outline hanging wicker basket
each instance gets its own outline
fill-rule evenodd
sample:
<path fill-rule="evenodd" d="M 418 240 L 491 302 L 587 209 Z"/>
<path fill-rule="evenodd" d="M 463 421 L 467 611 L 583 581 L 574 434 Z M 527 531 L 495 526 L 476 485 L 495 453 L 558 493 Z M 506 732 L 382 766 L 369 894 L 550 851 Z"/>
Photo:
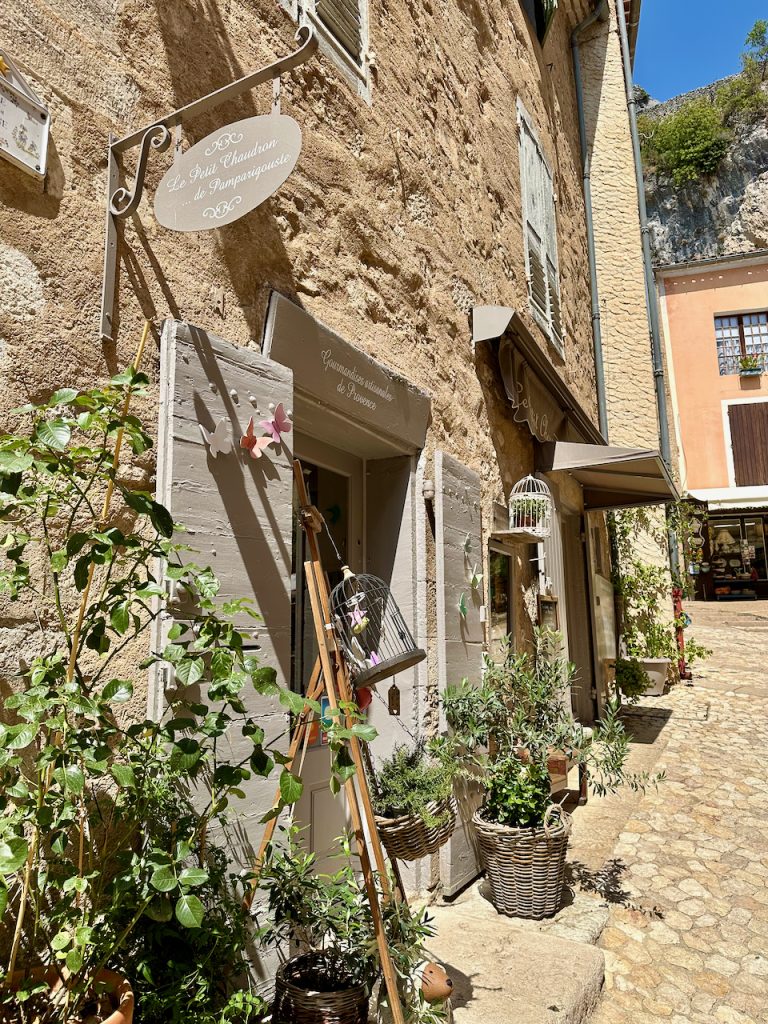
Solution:
<path fill-rule="evenodd" d="M 537 919 L 553 916 L 559 908 L 563 889 L 566 853 L 572 825 L 571 818 L 557 805 L 550 805 L 541 828 L 516 828 L 486 821 L 482 816 L 482 807 L 472 818 L 478 839 L 481 863 L 490 884 L 493 905 L 499 912 L 510 916 Z"/>
<path fill-rule="evenodd" d="M 434 853 L 448 842 L 455 829 L 457 813 L 457 806 L 453 797 L 449 797 L 444 800 L 427 803 L 428 813 L 439 821 L 436 825 L 428 826 L 419 815 L 407 815 L 391 818 L 376 816 L 377 830 L 390 858 L 406 861 L 413 861 Z"/>
<path fill-rule="evenodd" d="M 355 687 L 372 687 L 382 680 L 405 670 L 425 659 L 427 653 L 417 646 L 401 612 L 387 584 L 377 577 L 367 574 L 355 574 L 345 565 L 342 580 L 331 593 L 331 604 L 335 629 Z"/>
<path fill-rule="evenodd" d="M 529 475 L 516 483 L 511 490 L 508 503 L 509 517 L 509 529 L 504 533 L 512 540 L 531 543 L 538 543 L 551 535 L 553 508 L 552 496 L 547 483 Z"/>
<path fill-rule="evenodd" d="M 363 983 L 335 990 L 328 990 L 329 966 L 326 954 L 322 952 L 310 952 L 290 959 L 279 967 L 275 981 L 275 997 L 272 1010 L 272 1024 L 368 1024 L 369 991 Z"/>

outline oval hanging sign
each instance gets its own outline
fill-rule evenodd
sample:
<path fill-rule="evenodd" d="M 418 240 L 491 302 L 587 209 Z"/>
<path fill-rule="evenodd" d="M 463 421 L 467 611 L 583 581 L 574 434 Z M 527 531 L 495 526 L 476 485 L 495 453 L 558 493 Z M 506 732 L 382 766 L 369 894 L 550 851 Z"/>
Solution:
<path fill-rule="evenodd" d="M 249 118 L 227 125 L 203 139 L 177 158 L 160 182 L 154 204 L 156 218 L 163 227 L 178 231 L 206 230 L 231 223 L 260 205 L 276 191 L 294 169 L 301 150 L 301 130 L 296 121 L 287 115 L 273 114 Z"/>

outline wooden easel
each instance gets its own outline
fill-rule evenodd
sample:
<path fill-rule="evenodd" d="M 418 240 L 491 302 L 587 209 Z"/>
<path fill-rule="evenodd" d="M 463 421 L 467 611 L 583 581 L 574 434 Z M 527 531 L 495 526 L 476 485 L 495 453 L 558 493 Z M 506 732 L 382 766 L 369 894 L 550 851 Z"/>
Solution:
<path fill-rule="evenodd" d="M 307 700 L 317 702 L 324 693 L 332 710 L 338 710 L 340 703 L 352 703 L 352 690 L 344 661 L 337 644 L 332 620 L 328 584 L 321 563 L 317 536 L 324 526 L 323 516 L 309 502 L 300 460 L 293 460 L 295 482 L 299 499 L 299 515 L 307 538 L 310 556 L 304 567 L 319 653 L 308 684 Z M 348 743 L 356 773 L 344 784 L 372 918 L 393 1024 L 405 1024 L 397 983 L 382 918 L 381 907 L 363 823 L 364 816 L 385 902 L 392 898 L 385 860 L 375 822 L 361 744 L 357 737 L 352 736 Z M 297 719 L 287 755 L 287 766 L 292 770 L 297 754 L 307 738 L 313 715 L 313 709 L 306 705 Z M 256 877 L 274 833 L 278 818 L 272 817 L 267 823 L 255 864 Z M 245 903 L 250 908 L 258 882 L 255 877 Z M 400 895 L 404 898 L 399 873 L 396 873 Z M 279 805 L 279 792 L 273 806 Z"/>

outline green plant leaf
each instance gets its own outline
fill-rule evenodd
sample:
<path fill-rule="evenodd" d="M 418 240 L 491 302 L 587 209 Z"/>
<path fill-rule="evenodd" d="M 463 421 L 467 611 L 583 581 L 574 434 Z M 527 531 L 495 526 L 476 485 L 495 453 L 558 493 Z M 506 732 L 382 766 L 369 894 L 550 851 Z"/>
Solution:
<path fill-rule="evenodd" d="M 153 888 L 161 892 L 169 892 L 175 889 L 178 885 L 178 880 L 172 866 L 168 865 L 161 865 L 154 870 L 150 879 L 150 883 Z"/>
<path fill-rule="evenodd" d="M 77 591 L 81 592 L 85 589 L 88 580 L 91 561 L 91 555 L 89 553 L 79 558 L 75 565 L 74 574 L 74 580 Z"/>
<path fill-rule="evenodd" d="M 121 788 L 135 788 L 135 775 L 133 769 L 130 765 L 120 764 L 113 764 L 110 768 L 110 773 Z"/>
<path fill-rule="evenodd" d="M 25 862 L 29 851 L 28 844 L 26 840 L 20 837 L 15 837 L 5 840 L 0 840 L 0 874 L 11 874 L 19 870 Z"/>
<path fill-rule="evenodd" d="M 69 951 L 66 957 L 65 962 L 68 969 L 73 974 L 78 972 L 82 966 L 83 962 L 83 948 L 77 947 Z"/>
<path fill-rule="evenodd" d="M 110 622 L 113 629 L 118 633 L 122 635 L 128 630 L 130 623 L 129 605 L 127 601 L 123 601 L 112 608 L 110 615 Z"/>
<path fill-rule="evenodd" d="M 36 431 L 36 437 L 38 441 L 44 445 L 55 450 L 62 451 L 66 449 L 71 437 L 71 429 L 62 419 L 55 419 L 48 421 L 44 421 L 38 424 Z"/>
<path fill-rule="evenodd" d="M 160 923 L 164 923 L 170 921 L 173 915 L 173 906 L 170 900 L 164 897 L 158 897 L 150 903 L 145 912 L 146 916 L 152 920 Z"/>
<path fill-rule="evenodd" d="M 66 930 L 61 930 L 51 939 L 51 947 L 55 952 L 60 952 L 69 947 L 72 941 L 72 936 L 70 932 Z"/>
<path fill-rule="evenodd" d="M 227 678 L 231 674 L 234 660 L 232 653 L 230 651 L 222 649 L 216 649 L 211 656 L 211 667 L 212 677 L 216 680 Z"/>
<path fill-rule="evenodd" d="M 50 406 L 64 405 L 71 404 L 78 395 L 79 392 L 75 389 L 69 388 L 61 388 L 54 392 L 51 396 L 47 404 Z"/>
<path fill-rule="evenodd" d="M 205 666 L 202 658 L 186 658 L 178 662 L 175 668 L 175 673 L 178 680 L 185 685 L 191 685 L 201 679 L 204 673 Z"/>
<path fill-rule="evenodd" d="M 102 692 L 101 696 L 104 701 L 112 703 L 125 703 L 131 699 L 134 691 L 132 681 L 117 679 L 112 679 L 107 683 Z"/>
<path fill-rule="evenodd" d="M 66 790 L 77 795 L 83 792 L 85 784 L 85 780 L 83 772 L 79 766 L 75 764 L 69 764 L 62 768 L 56 769 L 53 774 L 57 782 Z"/>
<path fill-rule="evenodd" d="M 376 739 L 378 732 L 374 726 L 364 723 L 358 723 L 353 725 L 351 731 L 353 735 L 363 742 L 369 743 Z"/>
<path fill-rule="evenodd" d="M 0 451 L 0 474 L 20 473 L 31 467 L 34 461 L 32 455 L 7 450 L 5 451 Z"/>
<path fill-rule="evenodd" d="M 251 675 L 254 687 L 261 695 L 270 695 L 277 692 L 277 674 L 275 668 L 268 666 L 264 666 L 256 669 Z"/>
<path fill-rule="evenodd" d="M 287 708 L 294 714 L 300 714 L 308 704 L 316 712 L 320 710 L 320 706 L 318 702 L 314 701 L 309 701 L 302 695 L 290 690 L 281 690 L 279 697 L 280 704 Z"/>
<path fill-rule="evenodd" d="M 150 520 L 157 531 L 164 537 L 169 538 L 173 536 L 174 528 L 173 518 L 168 510 L 158 502 L 152 501 L 149 512 Z"/>
<path fill-rule="evenodd" d="M 460 616 L 465 619 L 467 615 L 468 607 L 467 605 L 466 594 L 462 592 L 459 599 L 457 606 Z"/>
<path fill-rule="evenodd" d="M 38 730 L 36 726 L 29 724 L 24 724 L 8 728 L 4 738 L 3 746 L 10 750 L 17 750 L 25 748 L 33 742 L 37 735 Z"/>
<path fill-rule="evenodd" d="M 200 760 L 202 753 L 199 743 L 194 739 L 190 737 L 184 737 L 173 744 L 170 760 L 171 767 L 177 770 L 187 772 L 196 766 Z"/>
<path fill-rule="evenodd" d="M 192 894 L 184 894 L 177 902 L 175 908 L 175 916 L 181 925 L 191 929 L 200 927 L 202 923 L 205 913 L 203 904 L 197 897 Z"/>
<path fill-rule="evenodd" d="M 261 745 L 255 747 L 250 759 L 250 764 L 253 771 L 260 776 L 266 778 L 270 775 L 274 767 L 274 762 L 271 757 L 266 754 Z"/>
<path fill-rule="evenodd" d="M 297 802 L 303 791 L 303 782 L 297 777 L 287 770 L 283 770 L 280 776 L 279 787 L 281 797 L 286 804 L 291 805 Z"/>
<path fill-rule="evenodd" d="M 208 879 L 208 872 L 200 868 L 187 868 L 182 870 L 179 876 L 179 883 L 183 886 L 195 887 L 204 884 Z"/>
<path fill-rule="evenodd" d="M 61 549 L 52 553 L 50 557 L 50 566 L 53 573 L 60 573 L 65 569 L 68 562 L 68 558 L 66 550 Z"/>
<path fill-rule="evenodd" d="M 2 918 L 5 912 L 8 902 L 8 890 L 0 880 L 0 919 Z"/>

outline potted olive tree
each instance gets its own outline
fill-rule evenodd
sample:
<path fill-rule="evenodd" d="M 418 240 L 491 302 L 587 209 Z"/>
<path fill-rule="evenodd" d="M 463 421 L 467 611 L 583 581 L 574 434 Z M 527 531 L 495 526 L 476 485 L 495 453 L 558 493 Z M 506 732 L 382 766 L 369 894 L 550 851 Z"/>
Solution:
<path fill-rule="evenodd" d="M 490 885 L 492 901 L 497 910 L 508 915 L 539 919 L 555 914 L 561 902 L 567 846 L 572 824 L 570 816 L 552 800 L 549 763 L 555 753 L 564 755 L 571 764 L 587 765 L 591 789 L 600 796 L 625 784 L 636 790 L 661 779 L 625 771 L 629 743 L 619 718 L 619 704 L 608 705 L 601 721 L 587 732 L 571 717 L 570 689 L 575 667 L 560 656 L 561 636 L 546 630 L 535 630 L 532 650 L 516 654 L 508 644 L 503 663 L 486 662 L 486 680 L 478 690 L 468 686 L 447 692 L 443 702 L 451 735 L 442 742 L 463 761 L 468 777 L 481 780 L 486 800 L 473 817 L 482 863 Z"/>
<path fill-rule="evenodd" d="M 415 860 L 435 852 L 448 841 L 454 830 L 456 821 L 456 804 L 453 794 L 454 767 L 452 761 L 430 754 L 422 741 L 410 749 L 405 746 L 397 746 L 389 757 L 385 758 L 378 767 L 373 787 L 373 798 L 377 829 L 390 857 L 408 861 Z"/>
<path fill-rule="evenodd" d="M 134 1007 L 128 967 L 141 971 L 142 991 L 156 993 L 161 980 L 170 994 L 154 1019 L 177 1019 L 162 1008 L 192 1009 L 190 988 L 167 975 L 154 929 L 189 937 L 187 973 L 206 994 L 208 1014 L 237 1006 L 241 1019 L 257 1019 L 263 1006 L 247 987 L 232 988 L 244 965 L 245 921 L 234 896 L 221 845 L 212 838 L 224 828 L 227 805 L 243 796 L 241 787 L 251 774 L 270 775 L 280 752 L 246 710 L 245 689 L 282 697 L 273 672 L 248 656 L 230 616 L 248 610 L 247 601 L 217 605 L 218 582 L 209 568 L 182 561 L 170 514 L 147 492 L 130 489 L 118 474 L 121 445 L 132 457 L 142 455 L 152 443 L 138 418 L 128 414 L 129 402 L 142 394 L 147 378 L 131 369 L 100 389 L 60 389 L 46 402 L 20 410 L 29 417 L 29 429 L 0 436 L 0 514 L 3 524 L 0 596 L 21 606 L 27 620 L 37 622 L 38 655 L 20 667 L 5 701 L 0 736 L 0 900 L 3 912 L 0 946 L 7 951 L 0 975 L 0 1015 L 6 1021 L 69 1024 L 81 1021 L 129 1024 Z M 189 594 L 185 619 L 172 626 L 167 647 L 143 661 L 142 669 L 161 661 L 173 672 L 167 712 L 159 722 L 146 719 L 136 683 L 153 622 L 166 611 L 166 592 L 159 584 L 159 568 Z M 281 790 L 294 800 L 301 783 L 283 767 Z M 233 761 L 223 753 L 235 735 L 244 754 Z"/>

